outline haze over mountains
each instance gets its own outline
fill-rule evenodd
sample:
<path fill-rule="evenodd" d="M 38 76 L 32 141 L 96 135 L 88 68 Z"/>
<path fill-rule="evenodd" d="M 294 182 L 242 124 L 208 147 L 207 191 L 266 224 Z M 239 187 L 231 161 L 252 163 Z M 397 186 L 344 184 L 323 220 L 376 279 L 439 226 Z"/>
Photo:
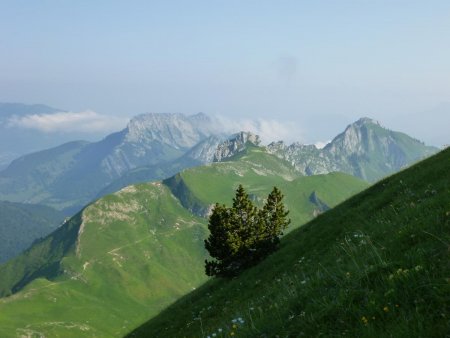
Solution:
<path fill-rule="evenodd" d="M 41 104 L 4 103 L 0 103 L 0 170 L 4 168 L 14 159 L 26 154 L 57 146 L 70 141 L 79 140 L 96 141 L 101 138 L 110 133 L 122 129 L 126 124 L 129 119 L 125 117 L 103 115 L 90 110 L 74 112 Z"/>
<path fill-rule="evenodd" d="M 189 117 L 179 114 L 150 114 L 134 117 L 123 131 L 111 134 L 98 142 L 75 141 L 53 148 L 24 156 L 14 161 L 4 170 L 0 174 L 0 199 L 48 204 L 59 209 L 70 208 L 80 208 L 96 196 L 98 192 L 108 184 L 130 170 L 143 165 L 151 165 L 165 163 L 180 157 L 199 142 L 211 135 L 211 122 L 206 116 L 201 114 Z"/>
<path fill-rule="evenodd" d="M 31 114 L 48 114 L 55 113 L 61 110 L 42 105 L 31 105 L 8 103 L 0 103 L 0 169 L 4 168 L 14 159 L 22 155 L 35 151 L 57 145 L 70 140 L 55 140 L 54 137 L 50 138 L 43 133 L 38 132 L 34 130 L 21 130 L 18 132 L 17 128 L 12 127 L 10 121 L 15 118 Z"/>
<path fill-rule="evenodd" d="M 74 141 L 52 148 L 23 156 L 15 160 L 6 168 L 0 172 L 0 200 L 44 204 L 65 211 L 68 216 L 94 199 L 132 183 L 165 178 L 185 168 L 218 160 L 224 156 L 221 151 L 234 153 L 245 147 L 245 141 L 240 148 L 230 148 L 239 137 L 227 135 L 219 121 L 200 113 L 190 116 L 179 114 L 145 114 L 137 116 L 131 120 L 125 129 L 109 135 L 99 142 Z M 281 142 L 272 143 L 267 146 L 267 151 L 291 162 L 300 173 L 307 175 L 319 174 L 337 171 L 345 172 L 370 181 L 377 180 L 435 152 L 436 148 L 426 146 L 420 142 L 404 134 L 387 130 L 374 121 L 364 118 L 352 124 L 323 149 L 319 149 L 312 145 L 304 145 L 297 143 L 288 146 Z M 44 112 L 51 108 L 44 107 Z"/>

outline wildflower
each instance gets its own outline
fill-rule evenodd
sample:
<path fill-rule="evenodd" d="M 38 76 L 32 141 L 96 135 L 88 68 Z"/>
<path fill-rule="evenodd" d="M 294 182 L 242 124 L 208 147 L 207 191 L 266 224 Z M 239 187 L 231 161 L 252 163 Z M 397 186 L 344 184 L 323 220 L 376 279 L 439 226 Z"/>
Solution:
<path fill-rule="evenodd" d="M 232 326 L 233 329 L 236 329 L 237 327 L 236 323 L 235 325 L 234 323 Z"/>
<path fill-rule="evenodd" d="M 305 285 L 303 284 L 306 284 L 306 280 L 303 280 L 302 279 L 301 284 Z"/>
<path fill-rule="evenodd" d="M 348 279 L 351 275 L 351 273 L 350 272 L 346 272 L 346 276 Z"/>
<path fill-rule="evenodd" d="M 236 323 L 237 321 L 237 319 L 232 319 L 232 323 Z"/>
<path fill-rule="evenodd" d="M 222 328 L 219 328 L 218 331 L 220 334 L 222 332 Z"/>
<path fill-rule="evenodd" d="M 232 330 L 230 333 L 230 336 L 234 336 L 235 334 Z"/>
<path fill-rule="evenodd" d="M 397 304 L 394 306 L 397 308 L 400 306 Z"/>
<path fill-rule="evenodd" d="M 387 313 L 388 311 L 389 313 L 389 307 L 387 306 L 386 305 L 383 309 L 383 311 Z"/>
<path fill-rule="evenodd" d="M 420 265 L 418 265 L 414 268 L 416 272 L 417 272 L 423 269 L 424 268 Z"/>
<path fill-rule="evenodd" d="M 365 325 L 367 325 L 368 324 L 368 320 L 364 315 L 361 319 L 362 323 Z"/>

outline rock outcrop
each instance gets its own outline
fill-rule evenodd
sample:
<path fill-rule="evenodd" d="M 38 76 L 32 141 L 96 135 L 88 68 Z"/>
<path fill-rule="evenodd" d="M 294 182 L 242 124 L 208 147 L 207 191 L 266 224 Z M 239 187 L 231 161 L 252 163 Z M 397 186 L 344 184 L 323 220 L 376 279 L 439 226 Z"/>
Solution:
<path fill-rule="evenodd" d="M 216 148 L 213 159 L 214 162 L 220 162 L 235 155 L 240 152 L 244 150 L 250 144 L 255 146 L 259 146 L 261 142 L 260 137 L 250 132 L 241 131 L 220 144 Z"/>

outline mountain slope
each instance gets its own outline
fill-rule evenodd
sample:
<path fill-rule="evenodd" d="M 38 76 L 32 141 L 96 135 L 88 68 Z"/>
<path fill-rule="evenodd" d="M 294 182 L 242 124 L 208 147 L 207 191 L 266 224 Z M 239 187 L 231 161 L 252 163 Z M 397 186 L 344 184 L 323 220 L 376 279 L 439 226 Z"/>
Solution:
<path fill-rule="evenodd" d="M 0 264 L 17 255 L 31 245 L 34 240 L 47 235 L 55 229 L 63 220 L 63 215 L 58 211 L 46 206 L 6 202 L 0 201 Z"/>
<path fill-rule="evenodd" d="M 212 134 L 212 122 L 206 115 L 200 114 L 189 116 L 178 114 L 145 114 L 133 118 L 125 129 L 119 132 L 111 134 L 102 140 L 94 143 L 74 142 L 68 143 L 58 147 L 24 156 L 12 162 L 8 168 L 0 172 L 0 199 L 18 202 L 25 202 L 41 203 L 60 209 L 69 209 L 69 213 L 80 208 L 97 196 L 99 192 L 116 179 L 132 169 L 146 165 L 153 166 L 172 161 L 180 157 L 197 144 Z"/>
<path fill-rule="evenodd" d="M 126 186 L 143 182 L 159 180 L 169 177 L 184 169 L 212 162 L 214 158 L 215 151 L 219 145 L 224 140 L 219 136 L 213 135 L 201 141 L 189 150 L 182 156 L 172 161 L 160 163 L 149 166 L 141 166 L 127 172 L 117 179 L 112 182 L 97 194 L 98 198 L 110 193 L 117 191 Z"/>
<path fill-rule="evenodd" d="M 188 116 L 180 114 L 145 114 L 133 118 L 124 130 L 111 134 L 101 141 L 91 143 L 73 142 L 54 148 L 25 156 L 12 162 L 8 168 L 0 172 L 0 199 L 16 202 L 28 202 L 45 204 L 64 211 L 70 215 L 79 210 L 82 206 L 105 193 L 112 192 L 128 184 L 165 178 L 185 168 L 213 161 L 222 161 L 244 149 L 248 138 L 258 143 L 258 136 L 241 132 L 224 141 L 218 122 L 201 113 L 196 115 Z M 355 122 L 323 149 L 310 145 L 293 144 L 287 147 L 283 142 L 272 143 L 267 147 L 268 151 L 293 164 L 297 170 L 306 175 L 323 174 L 338 171 L 347 173 L 372 182 L 436 152 L 436 148 L 428 147 L 404 134 L 387 130 L 370 119 L 365 118 Z"/>
<path fill-rule="evenodd" d="M 179 300 L 156 317 L 129 334 L 128 337 L 223 337 L 232 335 L 240 337 L 344 336 L 357 337 L 443 337 L 448 335 L 449 319 L 449 277 L 450 213 L 450 147 L 436 155 L 408 169 L 381 181 L 283 238 L 281 248 L 257 266 L 250 269 L 237 278 L 230 280 L 216 279 L 207 283 L 197 290 Z"/>
<path fill-rule="evenodd" d="M 322 149 L 318 149 L 313 145 L 304 145 L 295 143 L 287 147 L 283 142 L 272 143 L 267 147 L 270 152 L 289 161 L 304 174 L 309 175 L 321 174 L 336 171 L 344 172 L 361 178 L 368 181 L 373 182 L 393 173 L 438 151 L 435 147 L 426 146 L 421 142 L 403 133 L 391 131 L 383 127 L 377 122 L 368 118 L 362 118 L 349 126 Z"/>
<path fill-rule="evenodd" d="M 240 182 L 250 191 L 256 203 L 261 203 L 274 185 L 285 184 L 286 203 L 292 208 L 293 227 L 300 226 L 302 221 L 314 217 L 317 206 L 308 199 L 315 190 L 325 204 L 332 206 L 368 185 L 364 182 L 348 175 L 338 173 L 313 177 L 300 177 L 289 164 L 265 152 L 263 148 L 253 146 L 228 161 L 185 170 L 175 177 L 162 183 L 158 182 L 129 186 L 114 194 L 106 196 L 91 204 L 56 231 L 13 260 L 0 267 L 0 296 L 11 295 L 0 299 L 0 336 L 40 334 L 47 336 L 73 337 L 88 336 L 117 337 L 126 333 L 183 295 L 202 284 L 206 279 L 203 266 L 206 255 L 203 242 L 207 235 L 206 219 L 193 214 L 192 201 L 206 209 L 217 201 L 224 201 L 225 196 L 231 196 Z M 217 184 L 219 175 L 224 184 Z"/>

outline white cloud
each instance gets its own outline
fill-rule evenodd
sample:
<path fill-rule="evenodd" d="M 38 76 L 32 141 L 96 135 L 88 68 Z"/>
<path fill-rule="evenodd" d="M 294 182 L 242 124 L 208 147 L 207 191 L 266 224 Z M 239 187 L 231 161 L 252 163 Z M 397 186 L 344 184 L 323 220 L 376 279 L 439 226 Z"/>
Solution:
<path fill-rule="evenodd" d="M 332 141 L 321 142 L 323 141 L 319 141 L 314 144 L 316 147 L 316 148 L 320 149 L 324 148 L 327 144 L 331 142 Z"/>
<path fill-rule="evenodd" d="M 282 122 L 270 119 L 231 119 L 221 116 L 214 116 L 218 121 L 218 125 L 223 129 L 220 131 L 227 133 L 235 133 L 241 131 L 248 131 L 260 136 L 264 144 L 271 143 L 269 142 L 282 140 L 286 142 L 298 141 L 298 140 L 302 139 L 300 129 L 294 123 Z"/>
<path fill-rule="evenodd" d="M 75 112 L 60 112 L 48 114 L 33 114 L 22 116 L 14 116 L 9 119 L 8 124 L 9 127 L 14 127 L 37 130 L 48 133 L 64 132 L 65 133 L 87 133 L 110 132 L 121 130 L 125 127 L 129 118 L 104 115 L 88 110 L 89 111 Z"/>

